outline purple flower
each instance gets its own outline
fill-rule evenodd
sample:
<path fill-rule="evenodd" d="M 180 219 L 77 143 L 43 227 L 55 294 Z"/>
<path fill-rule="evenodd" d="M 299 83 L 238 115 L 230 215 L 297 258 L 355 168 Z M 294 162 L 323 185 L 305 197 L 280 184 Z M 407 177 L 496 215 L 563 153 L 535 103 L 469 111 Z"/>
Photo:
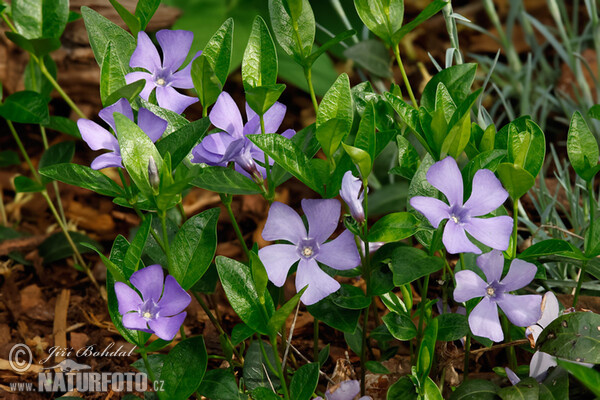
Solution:
<path fill-rule="evenodd" d="M 464 270 L 455 273 L 456 285 L 454 292 L 454 301 L 463 302 L 478 297 L 484 297 L 481 301 L 471 312 L 468 319 L 471 330 L 474 335 L 488 338 L 495 342 L 500 342 L 504 338 L 499 319 L 497 305 L 501 308 L 511 323 L 517 326 L 524 327 L 534 324 L 541 316 L 541 303 L 542 297 L 538 295 L 513 295 L 508 292 L 522 288 L 531 282 L 536 274 L 537 268 L 533 264 L 517 259 L 513 260 L 506 276 L 501 280 L 504 262 L 504 257 L 500 251 L 495 250 L 477 257 L 477 264 L 483 271 L 487 279 L 487 283 L 480 278 L 474 271 Z"/>
<path fill-rule="evenodd" d="M 123 167 L 122 162 L 119 145 L 117 138 L 106 129 L 91 120 L 85 119 L 78 119 L 77 124 L 82 137 L 92 150 L 108 150 L 112 152 L 103 154 L 94 159 L 90 167 L 97 170 L 109 167 Z M 150 138 L 154 143 L 160 138 L 166 129 L 168 123 L 145 108 L 140 108 L 138 114 L 138 125 Z M 122 114 L 134 121 L 133 111 L 129 103 L 126 99 L 122 98 L 112 105 L 102 109 L 99 113 L 100 118 L 103 120 L 116 132 L 116 128 L 113 114 L 117 112 Z"/>
<path fill-rule="evenodd" d="M 186 312 L 181 312 L 191 303 L 191 297 L 179 284 L 173 276 L 168 275 L 164 281 L 163 269 L 160 265 L 155 264 L 134 272 L 129 279 L 131 283 L 141 294 L 141 298 L 138 293 L 123 282 L 116 282 L 114 287 L 118 302 L 119 312 L 123 317 L 122 321 L 124 326 L 129 329 L 138 330 L 155 334 L 160 338 L 167 341 L 172 340 L 182 324 L 186 316 Z"/>
<path fill-rule="evenodd" d="M 348 381 L 343 381 L 336 385 L 328 389 L 325 393 L 325 400 L 354 400 L 356 396 L 360 393 L 360 382 L 357 380 L 346 380 Z M 358 400 L 372 400 L 371 396 L 363 396 Z M 323 400 L 323 397 L 318 397 L 314 400 Z"/>
<path fill-rule="evenodd" d="M 361 225 L 365 220 L 365 216 L 363 207 L 364 193 L 361 179 L 353 176 L 351 171 L 347 171 L 344 175 L 342 181 L 342 185 L 340 191 L 340 195 L 347 205 L 352 216 Z"/>
<path fill-rule="evenodd" d="M 509 216 L 501 216 L 489 218 L 476 218 L 487 214 L 495 210 L 502 205 L 509 195 L 491 170 L 484 169 L 477 171 L 474 176 L 471 196 L 463 205 L 463 180 L 456 161 L 450 157 L 431 165 L 427 173 L 427 181 L 446 196 L 449 205 L 435 198 L 419 196 L 413 197 L 410 201 L 411 206 L 424 215 L 436 230 L 442 220 L 449 219 L 444 229 L 442 240 L 448 252 L 454 254 L 466 252 L 481 254 L 481 250 L 467 238 L 465 231 L 480 242 L 494 249 L 501 250 L 507 250 L 512 231 L 513 221 Z"/>
<path fill-rule="evenodd" d="M 264 164 L 265 157 L 264 152 L 247 139 L 246 135 L 261 133 L 260 118 L 246 103 L 246 113 L 248 121 L 244 126 L 241 114 L 232 97 L 226 92 L 222 92 L 219 96 L 209 115 L 211 123 L 223 131 L 206 136 L 192 151 L 193 156 L 192 163 L 205 163 L 212 166 L 225 166 L 230 162 L 235 162 L 235 167 L 237 171 L 252 178 L 257 172 L 264 178 L 266 174 L 266 169 L 254 161 L 256 160 Z M 286 106 L 277 101 L 264 115 L 265 133 L 276 133 L 282 122 L 286 112 Z M 294 130 L 289 129 L 281 134 L 289 139 L 295 134 Z M 272 165 L 274 161 L 270 158 L 268 163 Z"/>
<path fill-rule="evenodd" d="M 265 267 L 270 281 L 280 287 L 284 284 L 289 270 L 293 264 L 299 260 L 296 277 L 296 287 L 298 291 L 308 285 L 307 289 L 301 297 L 301 301 L 307 305 L 314 304 L 340 288 L 340 284 L 319 268 L 317 261 L 337 270 L 346 270 L 354 268 L 360 264 L 360 258 L 353 234 L 346 229 L 335 239 L 325 243 L 337 228 L 341 209 L 340 201 L 333 199 L 303 199 L 301 203 L 309 226 L 308 234 L 301 218 L 291 207 L 279 202 L 274 202 L 271 206 L 265 226 L 262 232 L 262 237 L 267 241 L 285 240 L 293 244 L 275 244 L 259 249 L 259 256 Z"/>
<path fill-rule="evenodd" d="M 156 98 L 159 106 L 177 113 L 181 113 L 190 105 L 198 101 L 196 97 L 185 96 L 173 88 L 189 89 L 194 87 L 191 77 L 191 62 L 184 68 L 177 72 L 187 57 L 193 40 L 193 33 L 188 31 L 162 29 L 155 34 L 162 51 L 162 62 L 158 51 L 147 34 L 143 31 L 138 33 L 137 46 L 131 57 L 129 65 L 133 68 L 142 68 L 149 72 L 135 71 L 126 75 L 125 80 L 129 84 L 141 79 L 147 81 L 140 95 L 143 99 L 148 100 L 152 90 L 156 89 Z M 194 58 L 202 53 L 198 52 Z"/>

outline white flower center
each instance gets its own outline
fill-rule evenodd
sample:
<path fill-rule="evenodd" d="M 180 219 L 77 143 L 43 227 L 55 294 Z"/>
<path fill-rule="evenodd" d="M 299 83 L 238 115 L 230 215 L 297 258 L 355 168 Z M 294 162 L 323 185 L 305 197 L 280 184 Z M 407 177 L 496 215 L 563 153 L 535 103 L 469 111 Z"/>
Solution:
<path fill-rule="evenodd" d="M 159 78 L 156 80 L 156 84 L 160 86 L 165 86 L 166 84 L 166 82 L 164 78 Z"/>
<path fill-rule="evenodd" d="M 313 248 L 308 246 L 303 248 L 302 253 L 305 257 L 311 257 L 313 254 Z"/>
<path fill-rule="evenodd" d="M 149 312 L 144 312 L 143 314 L 143 318 L 150 319 L 152 318 L 152 314 Z"/>
<path fill-rule="evenodd" d="M 494 288 L 490 286 L 491 287 L 487 287 L 486 291 L 487 295 L 492 296 L 496 295 L 495 294 L 495 290 Z"/>
<path fill-rule="evenodd" d="M 458 216 L 457 218 L 455 215 L 453 215 L 449 218 L 455 223 L 458 224 L 459 222 Z"/>

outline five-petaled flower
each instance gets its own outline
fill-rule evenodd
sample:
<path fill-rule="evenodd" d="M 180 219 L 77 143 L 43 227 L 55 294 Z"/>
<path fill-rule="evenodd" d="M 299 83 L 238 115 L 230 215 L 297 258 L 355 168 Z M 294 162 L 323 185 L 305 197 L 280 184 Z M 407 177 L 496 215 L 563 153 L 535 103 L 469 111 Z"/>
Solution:
<path fill-rule="evenodd" d="M 340 201 L 333 199 L 303 199 L 301 203 L 309 228 L 307 232 L 303 222 L 299 215 L 290 207 L 280 202 L 274 202 L 271 206 L 265 226 L 262 232 L 263 238 L 268 241 L 285 240 L 293 244 L 275 244 L 267 246 L 259 250 L 259 256 L 265 267 L 270 281 L 280 287 L 284 284 L 289 270 L 294 263 L 299 260 L 296 276 L 296 289 L 299 290 L 308 285 L 300 300 L 305 304 L 310 305 L 316 303 L 340 288 L 340 284 L 321 269 L 316 261 L 338 270 L 346 270 L 354 268 L 360 264 L 360 258 L 353 234 L 346 229 L 335 239 L 325 243 L 337 228 L 341 209 Z"/>
<path fill-rule="evenodd" d="M 346 380 L 328 389 L 325 393 L 325 400 L 353 400 L 357 397 L 360 392 L 360 382 L 357 380 Z M 371 396 L 364 396 L 359 398 L 359 400 L 372 400 Z M 314 400 L 323 400 L 323 397 L 318 397 Z"/>
<path fill-rule="evenodd" d="M 123 167 L 119 144 L 117 138 L 106 129 L 91 120 L 85 119 L 78 119 L 77 124 L 80 132 L 83 139 L 92 150 L 109 150 L 110 152 L 101 155 L 94 159 L 91 165 L 91 168 L 98 170 L 109 167 Z M 149 137 L 155 143 L 163 134 L 168 124 L 165 120 L 157 116 L 150 111 L 144 108 L 140 108 L 138 114 L 138 125 Z M 116 132 L 116 128 L 113 114 L 116 112 L 121 113 L 134 122 L 133 111 L 129 103 L 126 99 L 122 98 L 115 103 L 103 109 L 99 112 L 99 116 L 103 120 Z"/>
<path fill-rule="evenodd" d="M 129 65 L 133 68 L 142 68 L 149 72 L 137 71 L 129 73 L 125 76 L 125 80 L 129 84 L 139 80 L 145 80 L 145 86 L 139 95 L 147 101 L 152 91 L 156 88 L 156 99 L 159 106 L 181 114 L 189 106 L 199 100 L 195 97 L 191 97 L 181 94 L 174 88 L 189 89 L 194 87 L 191 77 L 191 62 L 184 68 L 178 71 L 187 57 L 193 41 L 193 33 L 188 31 L 163 29 L 156 33 L 156 38 L 162 50 L 162 60 L 155 46 L 147 34 L 142 31 L 138 33 L 137 46 L 131 57 Z M 194 57 L 200 56 L 199 51 Z"/>
<path fill-rule="evenodd" d="M 513 295 L 508 292 L 523 288 L 533 280 L 537 270 L 536 265 L 517 259 L 513 260 L 506 276 L 501 280 L 504 263 L 504 258 L 502 252 L 495 250 L 477 257 L 477 264 L 486 275 L 487 283 L 471 270 L 463 270 L 455 273 L 456 285 L 454 292 L 454 301 L 463 302 L 478 297 L 484 297 L 481 301 L 471 312 L 468 319 L 471 330 L 474 335 L 488 338 L 495 342 L 501 342 L 504 337 L 499 318 L 497 306 L 499 306 L 510 321 L 516 326 L 525 327 L 536 323 L 541 315 L 541 305 L 542 295 Z"/>
<path fill-rule="evenodd" d="M 442 220 L 449 219 L 444 229 L 442 240 L 448 252 L 453 254 L 467 252 L 481 255 L 481 250 L 467 238 L 465 231 L 477 240 L 485 245 L 498 250 L 507 250 L 513 226 L 513 219 L 507 216 L 500 216 L 488 218 L 476 218 L 487 214 L 495 210 L 502 205 L 509 195 L 491 170 L 481 169 L 475 173 L 472 186 L 472 193 L 467 202 L 463 204 L 463 180 L 456 161 L 451 157 L 447 157 L 431 166 L 427 173 L 427 181 L 446 196 L 449 205 L 435 198 L 416 196 L 410 199 L 410 205 L 425 216 L 436 230 Z"/>
<path fill-rule="evenodd" d="M 340 195 L 348 207 L 351 215 L 361 225 L 365 220 L 363 204 L 364 196 L 363 185 L 361 179 L 354 177 L 351 171 L 347 171 L 344 175 L 342 181 L 342 185 L 340 191 Z"/>
<path fill-rule="evenodd" d="M 203 139 L 201 143 L 192 150 L 193 157 L 192 162 L 197 163 L 205 163 L 212 166 L 225 166 L 230 162 L 235 162 L 235 167 L 237 171 L 251 178 L 258 174 L 264 178 L 266 174 L 266 170 L 262 165 L 258 165 L 255 160 L 260 161 L 264 166 L 265 154 L 246 137 L 246 135 L 261 133 L 260 120 L 259 116 L 246 104 L 246 113 L 248 121 L 244 126 L 240 111 L 231 96 L 226 92 L 222 92 L 219 96 L 209 115 L 211 123 L 223 131 L 209 135 Z M 286 112 L 286 105 L 276 102 L 264 115 L 265 133 L 276 133 L 282 122 Z M 295 134 L 295 130 L 289 129 L 281 134 L 289 139 Z M 273 165 L 273 160 L 269 159 L 269 164 Z"/>
<path fill-rule="evenodd" d="M 119 313 L 123 316 L 122 322 L 127 329 L 139 330 L 155 334 L 160 338 L 167 341 L 172 340 L 182 324 L 186 316 L 186 312 L 182 311 L 191 303 L 191 297 L 179 284 L 173 276 L 169 275 L 165 279 L 161 265 L 155 264 L 134 272 L 129 279 L 132 285 L 138 290 L 141 295 L 123 282 L 116 282 L 114 287 L 118 302 Z"/>

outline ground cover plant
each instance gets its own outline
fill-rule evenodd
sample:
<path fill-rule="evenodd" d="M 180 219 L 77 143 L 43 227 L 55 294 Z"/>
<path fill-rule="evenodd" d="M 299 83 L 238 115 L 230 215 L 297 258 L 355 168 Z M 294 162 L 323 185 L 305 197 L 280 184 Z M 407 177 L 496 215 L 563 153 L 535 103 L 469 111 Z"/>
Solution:
<path fill-rule="evenodd" d="M 200 52 L 194 50 L 194 31 L 182 29 L 147 29 L 161 1 L 140 0 L 132 11 L 115 0 L 109 1 L 128 29 L 124 29 L 85 5 L 80 14 L 70 11 L 68 1 L 15 0 L 0 7 L 8 39 L 29 54 L 24 90 L 1 96 L 0 113 L 19 152 L 0 152 L 3 165 L 25 162 L 30 171 L 13 179 L 16 194 L 40 194 L 61 231 L 46 239 L 44 261 L 50 263 L 63 257 L 51 251 L 60 245 L 74 259 L 70 264 L 92 284 L 88 293 L 108 312 L 113 328 L 130 346 L 138 359 L 127 368 L 142 372 L 152 388 L 144 393 L 122 393 L 113 384 L 108 397 L 164 399 L 396 399 L 554 399 L 599 397 L 599 364 L 600 316 L 581 304 L 582 293 L 598 295 L 600 243 L 596 175 L 600 169 L 600 153 L 592 120 L 599 117 L 596 106 L 580 101 L 566 131 L 566 155 L 560 157 L 535 118 L 507 107 L 503 116 L 485 110 L 482 97 L 490 80 L 502 81 L 490 63 L 480 85 L 477 63 L 466 63 L 458 45 L 457 21 L 465 21 L 446 0 L 434 0 L 407 22 L 403 0 L 357 0 L 348 3 L 365 28 L 338 31 L 316 44 L 317 16 L 309 0 L 268 0 L 264 17 L 253 15 L 241 52 L 241 87 L 227 86 L 234 61 L 234 19 L 224 19 Z M 56 82 L 57 68 L 49 54 L 59 49 L 66 24 L 82 17 L 100 74 L 100 94 L 103 108 L 90 119 Z M 140 220 L 130 235 L 112 235 L 110 251 L 70 228 L 61 200 L 58 182 L 96 192 Z M 444 18 L 452 46 L 444 68 L 429 78 L 419 91 L 406 72 L 401 41 L 419 26 L 434 17 Z M 278 80 L 283 56 L 297 66 L 316 121 L 301 129 L 282 128 L 286 115 L 294 111 L 284 103 L 290 87 Z M 341 72 L 321 94 L 314 86 L 319 61 L 338 46 L 358 65 L 360 82 Z M 258 236 L 245 236 L 233 201 L 244 196 L 258 197 L 268 210 Z M 89 164 L 72 162 L 77 148 L 73 139 L 49 145 L 46 128 L 74 136 L 96 153 Z M 217 195 L 221 205 L 187 212 L 183 202 L 193 187 Z M 46 150 L 35 166 L 19 129 L 36 125 Z M 209 347 L 203 334 L 185 327 L 198 315 L 189 311 L 196 304 L 218 337 L 218 345 Z M 225 232 L 217 227 L 224 213 L 242 252 L 234 257 L 218 254 Z M 50 92 L 56 91 L 78 117 L 77 121 L 49 113 Z M 312 320 L 309 345 L 294 346 L 295 327 L 301 313 Z M 545 185 L 545 175 L 554 174 L 570 202 L 568 210 Z M 329 340 L 343 340 L 347 355 L 337 358 L 333 375 Z M 292 181 L 301 186 L 303 196 L 291 202 L 282 189 Z M 2 201 L 2 236 L 13 239 L 20 234 L 9 226 Z M 381 194 L 394 191 L 397 200 L 390 212 L 381 208 Z M 595 2 L 586 2 L 592 28 L 598 27 Z M 98 257 L 104 280 L 97 279 L 89 258 Z M 28 263 L 18 251 L 5 254 L 10 263 Z M 56 397 L 98 396 L 88 393 L 53 391 Z M 236 313 L 229 322 L 219 314 L 220 305 Z M 200 106 L 201 117 L 189 118 L 190 106 Z M 479 361 L 485 353 L 495 354 L 488 366 Z M 332 1 L 341 16 L 349 7 Z M 400 72 L 396 80 L 390 72 L 392 64 Z M 490 372 L 485 380 L 477 375 L 482 369 Z M 508 52 L 510 64 L 519 56 Z"/>

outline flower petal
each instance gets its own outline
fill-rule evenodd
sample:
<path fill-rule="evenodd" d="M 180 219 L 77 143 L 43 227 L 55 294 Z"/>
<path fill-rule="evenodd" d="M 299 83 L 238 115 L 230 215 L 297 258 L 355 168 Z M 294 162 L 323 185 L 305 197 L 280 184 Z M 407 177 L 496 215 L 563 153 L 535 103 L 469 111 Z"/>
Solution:
<path fill-rule="evenodd" d="M 288 129 L 281 133 L 282 137 L 283 136 L 287 138 L 287 139 L 291 139 L 297 132 L 295 130 L 291 129 Z"/>
<path fill-rule="evenodd" d="M 300 217 L 292 208 L 285 204 L 275 201 L 270 207 L 267 220 L 262 232 L 262 238 L 268 241 L 281 240 L 286 240 L 296 245 L 303 237 L 304 239 L 307 235 L 306 230 Z"/>
<path fill-rule="evenodd" d="M 107 130 L 98 124 L 88 119 L 78 119 L 77 125 L 83 140 L 85 141 L 92 150 L 99 150 L 103 149 L 117 151 L 119 147 L 117 139 Z"/>
<path fill-rule="evenodd" d="M 130 104 L 125 98 L 118 99 L 118 101 L 111 105 L 102 109 L 98 114 L 116 133 L 116 127 L 114 119 L 114 113 L 117 112 L 124 115 L 132 121 L 134 121 L 133 111 Z"/>
<path fill-rule="evenodd" d="M 471 218 L 463 224 L 465 230 L 478 241 L 494 249 L 505 251 L 508 247 L 513 227 L 513 219 L 507 216 L 497 216 L 499 217 L 485 218 Z"/>
<path fill-rule="evenodd" d="M 118 309 L 120 314 L 124 316 L 131 311 L 137 311 L 139 306 L 141 305 L 143 301 L 137 292 L 130 287 L 126 284 L 122 282 L 115 282 L 114 288 L 118 303 Z"/>
<path fill-rule="evenodd" d="M 504 285 L 504 291 L 508 292 L 520 289 L 529 284 L 534 278 L 538 268 L 534 264 L 518 259 L 514 259 L 511 263 L 508 273 L 500 283 Z M 537 320 L 533 322 L 534 324 Z"/>
<path fill-rule="evenodd" d="M 229 134 L 225 132 L 216 132 L 218 133 L 211 134 L 205 137 L 200 144 L 195 147 L 192 152 L 194 156 L 192 160 L 193 163 L 204 163 L 211 165 L 225 166 L 228 160 L 224 160 L 223 156 L 232 142 L 236 140 Z"/>
<path fill-rule="evenodd" d="M 358 380 L 346 380 L 331 388 L 325 393 L 326 400 L 350 400 L 355 398 L 359 394 L 360 390 L 360 384 Z"/>
<path fill-rule="evenodd" d="M 469 210 L 469 216 L 481 216 L 489 213 L 495 210 L 503 204 L 508 197 L 508 193 L 503 187 L 499 180 L 492 171 L 485 169 L 477 171 L 474 176 L 472 186 L 472 192 L 470 197 L 464 205 L 464 208 Z"/>
<path fill-rule="evenodd" d="M 526 338 L 530 341 L 531 346 L 534 347 L 537 340 L 537 339 L 543 330 L 543 328 L 536 324 L 527 327 L 525 334 Z"/>
<path fill-rule="evenodd" d="M 164 340 L 169 341 L 173 339 L 184 321 L 187 314 L 185 312 L 171 317 L 160 317 L 149 321 L 148 324 L 154 333 L 160 338 Z"/>
<path fill-rule="evenodd" d="M 170 81 L 171 86 L 178 88 L 184 89 L 188 89 L 195 88 L 191 77 L 191 71 L 192 63 L 203 51 L 199 51 L 192 59 L 187 65 L 186 67 L 176 72 L 171 76 Z"/>
<path fill-rule="evenodd" d="M 301 205 L 308 222 L 309 230 L 308 236 L 311 238 L 316 239 L 319 244 L 323 243 L 326 240 L 333 234 L 338 225 L 341 209 L 341 203 L 336 199 L 302 199 Z"/>
<path fill-rule="evenodd" d="M 265 133 L 276 133 L 278 130 L 285 116 L 287 107 L 283 104 L 279 102 L 275 102 L 265 113 L 263 117 L 264 121 L 265 129 Z"/>
<path fill-rule="evenodd" d="M 209 114 L 209 119 L 214 126 L 238 138 L 243 136 L 243 127 L 242 118 L 238 108 L 232 97 L 226 92 L 222 92 L 219 96 L 210 113 Z"/>
<path fill-rule="evenodd" d="M 449 218 L 450 214 L 450 208 L 447 204 L 436 198 L 420 196 L 416 196 L 410 199 L 410 205 L 426 217 L 430 224 L 437 229 L 442 220 Z"/>
<path fill-rule="evenodd" d="M 530 369 L 529 376 L 541 382 L 546 376 L 547 372 L 549 368 L 557 366 L 556 358 L 546 353 L 540 351 L 536 351 L 532 357 L 530 364 Z"/>
<path fill-rule="evenodd" d="M 287 277 L 289 271 L 291 267 L 301 257 L 297 254 L 296 247 L 297 246 L 285 244 L 274 244 L 261 248 L 258 253 L 259 257 L 265 268 L 270 281 L 275 285 L 279 287 L 283 286 Z"/>
<path fill-rule="evenodd" d="M 147 322 L 137 311 L 133 313 L 129 313 L 123 316 L 122 321 L 124 327 L 128 329 L 140 330 L 148 332 L 149 331 L 148 327 Z"/>
<path fill-rule="evenodd" d="M 139 270 L 133 273 L 130 278 L 130 282 L 141 292 L 143 300 L 146 301 L 152 299 L 157 303 L 160 298 L 162 293 L 164 280 L 163 268 L 159 264 L 154 264 Z"/>
<path fill-rule="evenodd" d="M 137 46 L 132 55 L 129 64 L 130 67 L 134 68 L 138 67 L 143 68 L 153 73 L 161 69 L 161 63 L 159 53 L 149 37 L 144 31 L 139 31 L 137 39 Z"/>
<path fill-rule="evenodd" d="M 536 323 L 545 328 L 555 319 L 559 316 L 560 309 L 558 301 L 554 293 L 549 291 L 544 294 L 542 300 L 541 307 L 542 311 L 542 315 L 539 321 Z M 535 338 L 537 339 L 537 335 Z"/>
<path fill-rule="evenodd" d="M 429 183 L 444 194 L 448 200 L 451 206 L 456 205 L 462 205 L 463 199 L 463 182 L 461 173 L 455 160 L 451 157 L 446 157 L 445 159 L 435 163 L 429 169 L 426 176 Z"/>
<path fill-rule="evenodd" d="M 149 97 L 153 89 L 157 86 L 153 80 L 151 74 L 144 72 L 138 71 L 133 72 L 129 73 L 125 76 L 126 83 L 130 84 L 139 80 L 146 80 L 145 85 L 140 94 L 143 99 L 148 100 Z"/>
<path fill-rule="evenodd" d="M 101 155 L 95 158 L 91 163 L 90 167 L 95 170 L 100 170 L 106 168 L 112 167 L 123 168 L 121 155 L 117 152 L 110 152 Z"/>
<path fill-rule="evenodd" d="M 157 101 L 160 107 L 173 111 L 180 114 L 188 107 L 192 104 L 198 102 L 198 98 L 184 95 L 175 90 L 174 88 L 166 86 L 157 86 L 156 91 L 156 95 Z"/>
<path fill-rule="evenodd" d="M 463 270 L 455 273 L 456 286 L 453 295 L 456 302 L 464 302 L 473 298 L 486 296 L 487 283 L 482 280 L 476 273 L 470 270 Z"/>
<path fill-rule="evenodd" d="M 357 222 L 362 223 L 365 219 L 363 206 L 364 194 L 362 190 L 362 183 L 360 178 L 354 177 L 351 171 L 347 171 L 343 177 L 340 191 L 340 195 L 347 205 L 352 216 Z"/>
<path fill-rule="evenodd" d="M 333 240 L 321 245 L 318 253 L 315 258 L 320 262 L 332 268 L 339 270 L 347 270 L 357 267 L 361 262 L 354 236 L 350 231 L 346 229 L 337 237 Z"/>
<path fill-rule="evenodd" d="M 160 316 L 171 316 L 179 313 L 185 309 L 191 302 L 191 296 L 184 290 L 173 276 L 168 275 L 165 280 L 164 291 L 160 300 L 157 304 L 160 308 Z"/>
<path fill-rule="evenodd" d="M 159 117 L 150 111 L 142 107 L 138 111 L 138 125 L 154 143 L 159 139 L 167 128 L 168 122 L 162 118 Z"/>
<path fill-rule="evenodd" d="M 171 73 L 175 72 L 183 63 L 187 57 L 191 47 L 194 36 L 192 32 L 183 30 L 174 30 L 164 29 L 156 32 L 156 38 L 162 48 L 163 57 L 162 68 Z"/>
<path fill-rule="evenodd" d="M 468 319 L 471 330 L 474 335 L 488 338 L 495 342 L 501 342 L 504 338 L 502 328 L 499 319 L 497 307 L 496 303 L 492 301 L 487 297 L 484 297 L 480 303 L 474 308 L 470 314 Z"/>
<path fill-rule="evenodd" d="M 542 296 L 538 295 L 513 295 L 505 293 L 496 300 L 498 305 L 506 315 L 510 322 L 519 327 L 526 327 L 535 323 L 538 321 L 541 315 L 541 302 Z"/>
<path fill-rule="evenodd" d="M 494 281 L 500 281 L 502 275 L 504 263 L 504 257 L 501 251 L 495 250 L 478 256 L 476 262 L 479 267 L 484 273 L 487 279 L 488 284 Z"/>
<path fill-rule="evenodd" d="M 511 383 L 513 385 L 517 385 L 520 381 L 520 379 L 510 368 L 506 367 L 505 370 L 507 377 Z"/>
<path fill-rule="evenodd" d="M 443 232 L 442 241 L 448 252 L 452 254 L 465 253 L 470 253 L 481 254 L 481 250 L 468 239 L 462 226 L 460 226 L 451 220 L 449 220 L 446 225 Z"/>
<path fill-rule="evenodd" d="M 314 259 L 300 259 L 296 275 L 296 290 L 299 291 L 307 285 L 308 287 L 301 297 L 301 301 L 306 305 L 312 305 L 340 289 L 340 284 L 334 279 L 320 269 L 317 263 Z"/>

